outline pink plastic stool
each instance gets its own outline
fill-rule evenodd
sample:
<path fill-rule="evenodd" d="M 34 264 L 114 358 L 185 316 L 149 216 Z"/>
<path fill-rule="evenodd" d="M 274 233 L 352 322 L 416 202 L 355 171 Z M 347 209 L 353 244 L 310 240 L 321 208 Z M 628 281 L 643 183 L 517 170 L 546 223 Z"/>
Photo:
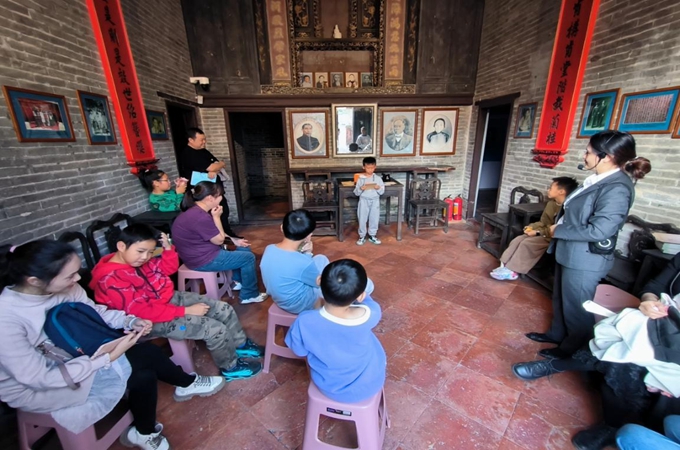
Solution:
<path fill-rule="evenodd" d="M 192 357 L 192 353 L 195 346 L 195 342 L 190 340 L 178 340 L 168 339 L 172 352 L 171 361 L 175 364 L 181 366 L 185 373 L 197 373 Z"/>
<path fill-rule="evenodd" d="M 359 450 L 378 450 L 382 448 L 386 429 L 391 426 L 386 407 L 386 402 L 383 390 L 367 400 L 358 403 L 348 404 L 333 401 L 322 394 L 312 381 L 308 389 L 308 397 L 302 450 L 322 450 L 343 448 L 323 442 L 318 438 L 318 429 L 321 415 L 341 420 L 354 421 L 356 429 Z"/>
<path fill-rule="evenodd" d="M 106 450 L 114 443 L 127 427 L 131 425 L 133 420 L 131 412 L 127 411 L 123 417 L 103 436 L 97 440 L 94 424 L 79 434 L 75 434 L 58 425 L 49 413 L 34 413 L 17 410 L 17 414 L 19 434 L 19 442 L 20 450 L 30 450 L 33 444 L 52 428 L 56 430 L 62 448 L 69 450 Z"/>
<path fill-rule="evenodd" d="M 268 374 L 272 355 L 276 355 L 293 359 L 304 359 L 294 354 L 287 346 L 283 346 L 276 344 L 276 326 L 291 327 L 297 316 L 284 311 L 275 304 L 272 304 L 268 311 L 268 316 L 267 333 L 265 349 L 265 355 L 263 367 L 263 372 Z"/>
<path fill-rule="evenodd" d="M 229 270 L 224 272 L 208 272 L 196 271 L 188 269 L 185 264 L 178 269 L 178 290 L 191 292 L 200 293 L 200 284 L 199 280 L 203 280 L 205 286 L 206 294 L 210 299 L 219 300 L 227 293 L 233 299 L 233 293 L 231 287 L 233 271 Z"/>

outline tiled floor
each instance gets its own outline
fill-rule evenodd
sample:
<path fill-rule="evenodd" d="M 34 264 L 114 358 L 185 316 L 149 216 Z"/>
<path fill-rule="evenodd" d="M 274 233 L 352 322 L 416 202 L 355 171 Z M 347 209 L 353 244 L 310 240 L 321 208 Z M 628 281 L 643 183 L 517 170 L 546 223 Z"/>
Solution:
<path fill-rule="evenodd" d="M 417 237 L 406 228 L 401 243 L 395 240 L 391 229 L 381 227 L 382 246 L 355 246 L 354 227 L 350 226 L 343 244 L 332 237 L 314 238 L 315 253 L 324 253 L 332 260 L 344 257 L 356 259 L 365 265 L 376 286 L 374 297 L 383 307 L 383 320 L 375 329 L 388 355 L 386 390 L 388 408 L 392 421 L 383 449 L 420 450 L 447 449 L 526 450 L 571 448 L 570 437 L 577 430 L 596 421 L 598 417 L 598 397 L 577 374 L 563 373 L 527 384 L 513 377 L 509 367 L 515 362 L 534 359 L 542 346 L 523 337 L 524 332 L 545 330 L 551 317 L 548 293 L 529 281 L 502 282 L 489 279 L 488 272 L 497 265 L 495 259 L 475 246 L 476 228 L 470 225 L 453 225 L 447 235 L 439 230 L 422 231 Z M 302 362 L 274 357 L 272 372 L 247 380 L 233 382 L 212 398 L 173 403 L 170 386 L 160 386 L 159 418 L 174 449 L 247 449 L 251 450 L 294 449 L 301 447 L 308 380 L 307 370 Z M 265 342 L 266 312 L 271 303 L 240 306 L 231 299 L 249 336 L 261 343 Z M 279 239 L 279 225 L 239 229 L 251 242 L 255 253 L 260 256 L 265 246 Z M 336 442 L 349 440 L 347 428 L 335 421 L 326 422 L 324 434 Z M 203 346 L 196 358 L 202 373 L 217 373 Z M 119 443 L 112 448 L 123 450 Z"/>

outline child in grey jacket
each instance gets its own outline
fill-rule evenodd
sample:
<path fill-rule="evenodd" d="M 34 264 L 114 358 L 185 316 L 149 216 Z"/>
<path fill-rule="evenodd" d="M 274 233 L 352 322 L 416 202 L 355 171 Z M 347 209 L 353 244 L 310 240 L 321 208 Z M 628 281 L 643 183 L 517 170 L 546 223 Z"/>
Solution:
<path fill-rule="evenodd" d="M 385 192 L 385 187 L 382 178 L 374 173 L 376 169 L 376 159 L 373 157 L 367 157 L 363 159 L 364 173 L 360 175 L 356 181 L 354 194 L 359 196 L 358 210 L 359 234 L 359 238 L 355 244 L 360 245 L 365 244 L 367 231 L 366 226 L 368 221 L 368 240 L 372 243 L 377 245 L 382 243 L 377 237 L 378 226 L 380 213 L 380 196 Z"/>

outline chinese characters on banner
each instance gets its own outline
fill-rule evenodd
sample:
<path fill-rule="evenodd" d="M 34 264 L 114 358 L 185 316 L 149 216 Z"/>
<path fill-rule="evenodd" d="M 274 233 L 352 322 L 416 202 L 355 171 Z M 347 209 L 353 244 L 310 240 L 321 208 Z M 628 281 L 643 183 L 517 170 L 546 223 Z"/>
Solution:
<path fill-rule="evenodd" d="M 403 79 L 403 59 L 404 37 L 405 11 L 405 0 L 392 0 L 387 2 L 386 17 L 385 60 L 385 81 L 392 80 L 401 82 Z"/>
<path fill-rule="evenodd" d="M 542 167 L 553 168 L 564 160 L 563 155 L 566 153 L 575 116 L 580 89 L 586 65 L 600 0 L 563 0 L 557 29 L 544 101 L 538 131 L 534 158 Z"/>
<path fill-rule="evenodd" d="M 122 141 L 128 162 L 133 168 L 133 174 L 143 163 L 152 163 L 156 161 L 150 133 L 147 122 L 136 71 L 120 4 L 120 0 L 86 0 L 95 36 L 119 126 Z"/>
<path fill-rule="evenodd" d="M 286 0 L 267 0 L 267 17 L 270 48 L 270 53 L 272 72 L 272 81 L 276 84 L 283 82 L 290 84 L 291 77 L 290 72 L 290 64 L 289 43 L 287 27 L 286 4 Z"/>

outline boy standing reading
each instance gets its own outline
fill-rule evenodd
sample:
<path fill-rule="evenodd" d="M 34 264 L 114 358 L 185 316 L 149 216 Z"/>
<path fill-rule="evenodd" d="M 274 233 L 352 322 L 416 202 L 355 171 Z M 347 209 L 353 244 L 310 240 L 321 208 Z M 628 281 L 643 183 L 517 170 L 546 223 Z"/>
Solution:
<path fill-rule="evenodd" d="M 329 264 L 322 272 L 320 285 L 326 303 L 321 309 L 302 312 L 291 327 L 285 339 L 286 344 L 296 355 L 307 358 L 312 380 L 322 393 L 330 399 L 345 403 L 353 403 L 365 400 L 380 392 L 384 385 L 386 370 L 386 355 L 381 344 L 372 330 L 378 323 L 381 317 L 381 307 L 365 292 L 367 284 L 367 275 L 363 266 L 354 260 L 344 259 Z"/>
<path fill-rule="evenodd" d="M 377 160 L 373 157 L 367 157 L 363 159 L 364 173 L 360 175 L 356 182 L 354 194 L 359 196 L 358 210 L 359 234 L 359 238 L 356 243 L 358 245 L 365 245 L 367 231 L 366 226 L 368 221 L 368 240 L 372 243 L 377 245 L 382 243 L 377 237 L 380 211 L 380 196 L 385 192 L 385 187 L 381 177 L 374 174 Z"/>
<path fill-rule="evenodd" d="M 117 243 L 117 252 L 104 256 L 93 270 L 90 286 L 95 293 L 95 300 L 113 309 L 121 310 L 140 318 L 154 322 L 150 336 L 179 340 L 204 340 L 216 364 L 227 381 L 252 377 L 261 370 L 261 362 L 247 361 L 240 358 L 261 358 L 264 349 L 247 338 L 235 312 L 229 304 L 194 293 L 175 291 L 170 275 L 178 271 L 179 261 L 177 253 L 164 232 L 159 236 L 164 250 L 159 258 L 151 258 L 156 248 L 158 232 L 147 224 L 133 224 L 122 230 Z"/>
<path fill-rule="evenodd" d="M 498 280 L 516 280 L 520 274 L 525 274 L 530 271 L 546 251 L 552 238 L 550 229 L 567 196 L 578 187 L 577 181 L 570 177 L 556 177 L 553 181 L 548 191 L 549 200 L 542 214 L 540 221 L 530 224 L 524 228 L 524 234 L 513 239 L 500 257 L 501 265 L 490 273 L 491 277 Z"/>

